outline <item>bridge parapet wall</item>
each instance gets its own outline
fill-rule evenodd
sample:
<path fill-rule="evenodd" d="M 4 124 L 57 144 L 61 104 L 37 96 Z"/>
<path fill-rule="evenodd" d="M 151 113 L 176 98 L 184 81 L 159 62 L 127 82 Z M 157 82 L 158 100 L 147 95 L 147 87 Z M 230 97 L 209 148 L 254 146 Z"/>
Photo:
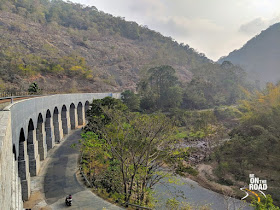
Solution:
<path fill-rule="evenodd" d="M 0 114 L 0 199 L 1 209 L 22 209 L 21 188 L 18 172 L 17 161 L 15 161 L 15 156 L 13 152 L 12 137 L 11 120 L 11 116 L 9 111 L 2 111 Z"/>
<path fill-rule="evenodd" d="M 5 108 L 0 114 L 0 199 L 1 209 L 22 209 L 23 204 L 22 200 L 27 200 L 30 193 L 30 176 L 36 176 L 40 168 L 40 160 L 44 160 L 47 154 L 47 150 L 52 148 L 54 143 L 58 143 L 63 136 L 68 133 L 71 128 L 71 117 L 75 120 L 75 126 L 85 122 L 84 118 L 87 104 L 92 102 L 93 99 L 101 99 L 108 96 L 116 98 L 120 98 L 120 93 L 83 93 L 79 94 L 65 94 L 46 96 L 28 99 L 14 103 Z M 71 116 L 71 110 L 70 106 L 74 115 Z"/>

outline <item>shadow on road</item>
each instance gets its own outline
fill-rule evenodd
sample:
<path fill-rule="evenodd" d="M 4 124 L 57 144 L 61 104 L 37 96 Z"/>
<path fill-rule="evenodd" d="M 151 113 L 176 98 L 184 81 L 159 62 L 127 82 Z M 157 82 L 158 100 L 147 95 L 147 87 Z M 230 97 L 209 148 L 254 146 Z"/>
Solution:
<path fill-rule="evenodd" d="M 79 156 L 79 152 L 77 148 L 71 148 L 70 146 L 74 143 L 78 143 L 80 136 L 81 130 L 79 129 L 69 136 L 62 144 L 51 156 L 50 161 L 47 168 L 44 181 L 44 190 L 46 201 L 49 205 L 50 204 L 54 203 L 60 199 L 65 197 L 70 194 L 74 194 L 81 191 L 85 189 L 77 180 L 75 175 L 78 169 L 77 163 Z"/>

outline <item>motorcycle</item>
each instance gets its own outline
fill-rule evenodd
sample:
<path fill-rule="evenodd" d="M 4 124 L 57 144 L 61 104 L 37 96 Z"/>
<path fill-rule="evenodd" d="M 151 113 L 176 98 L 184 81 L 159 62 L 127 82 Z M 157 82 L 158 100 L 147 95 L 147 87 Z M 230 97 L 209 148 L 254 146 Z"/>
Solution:
<path fill-rule="evenodd" d="M 65 199 L 65 203 L 67 206 L 71 206 L 72 204 L 72 198 L 67 198 Z"/>

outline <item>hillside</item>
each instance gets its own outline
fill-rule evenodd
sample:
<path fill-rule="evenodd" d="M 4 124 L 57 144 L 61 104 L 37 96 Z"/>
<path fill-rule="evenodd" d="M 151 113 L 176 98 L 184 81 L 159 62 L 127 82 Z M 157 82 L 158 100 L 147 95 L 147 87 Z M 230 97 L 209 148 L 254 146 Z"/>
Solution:
<path fill-rule="evenodd" d="M 94 7 L 88 7 L 59 0 L 25 0 L 14 1 L 0 0 L 0 64 L 1 90 L 26 90 L 31 82 L 35 81 L 47 92 L 53 91 L 60 92 L 115 91 L 123 89 L 134 89 L 141 73 L 151 67 L 158 65 L 170 65 L 176 69 L 179 79 L 184 82 L 191 80 L 192 74 L 191 70 L 203 64 L 212 62 L 203 55 L 198 53 L 187 45 L 179 44 L 173 40 L 134 22 L 129 22 L 119 17 L 114 17 L 98 10 Z"/>
<path fill-rule="evenodd" d="M 234 64 L 237 64 L 247 71 L 249 77 L 254 80 L 260 80 L 262 83 L 267 82 L 276 82 L 280 80 L 280 61 L 279 57 L 280 53 L 280 22 L 271 26 L 267 29 L 263 31 L 258 35 L 247 42 L 241 49 L 233 51 L 227 56 L 220 58 L 218 62 L 221 63 L 224 61 L 230 61 Z"/>

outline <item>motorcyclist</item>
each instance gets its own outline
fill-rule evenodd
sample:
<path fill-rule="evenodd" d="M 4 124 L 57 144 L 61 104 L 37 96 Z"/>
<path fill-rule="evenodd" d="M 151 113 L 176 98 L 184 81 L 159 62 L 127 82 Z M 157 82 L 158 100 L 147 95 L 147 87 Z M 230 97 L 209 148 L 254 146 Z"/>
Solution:
<path fill-rule="evenodd" d="M 70 193 L 66 198 L 65 201 L 67 205 L 72 205 L 72 197 Z"/>
<path fill-rule="evenodd" d="M 66 198 L 67 199 L 72 199 L 72 197 L 70 193 Z"/>

